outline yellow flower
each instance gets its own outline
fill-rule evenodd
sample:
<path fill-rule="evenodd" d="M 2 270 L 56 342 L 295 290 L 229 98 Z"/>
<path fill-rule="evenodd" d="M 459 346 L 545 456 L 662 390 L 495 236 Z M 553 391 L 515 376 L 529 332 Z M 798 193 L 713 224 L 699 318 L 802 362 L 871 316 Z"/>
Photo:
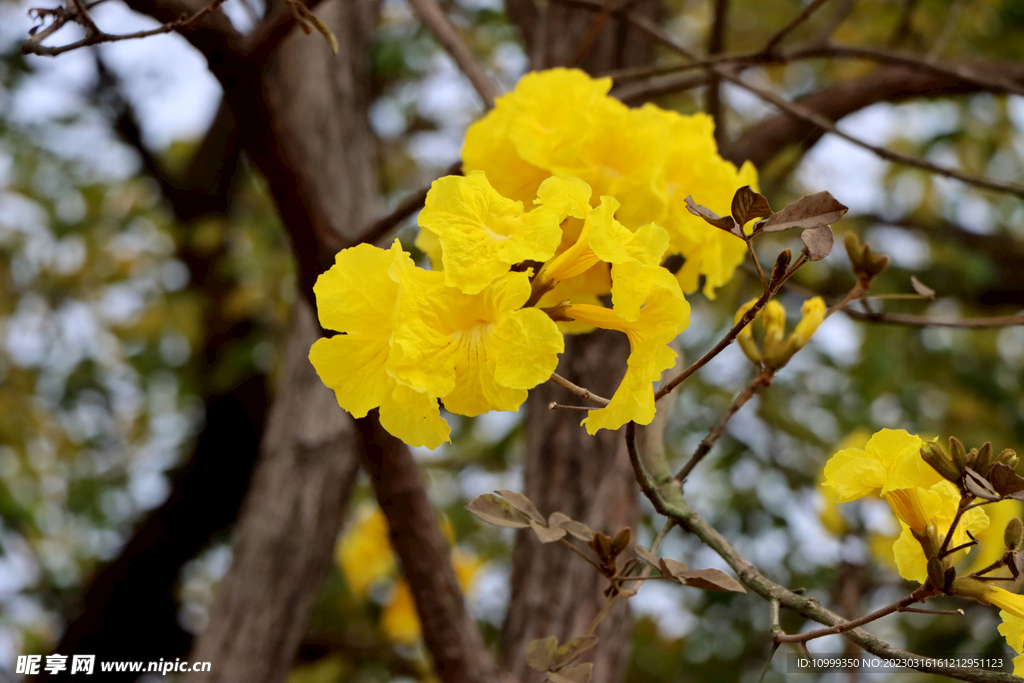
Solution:
<path fill-rule="evenodd" d="M 446 408 L 453 413 L 472 416 L 491 410 L 516 410 L 526 400 L 527 390 L 549 378 L 564 347 L 562 336 L 554 322 L 543 312 L 535 308 L 522 309 L 531 293 L 528 274 L 520 272 L 507 273 L 497 278 L 477 295 L 468 295 L 455 288 L 446 286 L 443 273 L 410 268 L 402 271 L 402 323 L 395 332 L 388 370 L 402 382 L 429 395 L 440 397 Z"/>
<path fill-rule="evenodd" d="M 652 283 L 635 320 L 628 320 L 612 309 L 586 304 L 569 305 L 565 310 L 566 316 L 598 328 L 617 330 L 627 334 L 631 350 L 625 376 L 606 407 L 590 411 L 582 423 L 590 434 L 594 434 L 600 429 L 617 429 L 631 420 L 641 424 L 649 424 L 656 413 L 652 383 L 659 379 L 662 372 L 675 364 L 676 352 L 666 345 L 688 326 L 690 309 L 673 276 L 663 268 L 650 272 Z"/>
<path fill-rule="evenodd" d="M 698 203 L 722 215 L 730 214 L 732 197 L 738 188 L 748 185 L 757 190 L 757 171 L 749 161 L 739 169 L 720 157 L 714 139 L 712 118 L 702 113 L 686 116 L 655 109 L 666 118 L 670 131 L 667 138 L 666 163 L 663 175 L 666 187 L 667 216 L 659 222 L 667 229 L 672 240 L 671 252 L 685 255 L 686 261 L 677 275 L 684 292 L 689 293 L 697 290 L 700 274 L 705 276 L 704 295 L 714 299 L 715 290 L 730 280 L 736 268 L 746 258 L 746 247 L 741 239 L 709 225 L 686 209 L 684 198 L 689 195 Z"/>
<path fill-rule="evenodd" d="M 594 80 L 580 70 L 554 69 L 525 76 L 513 92 L 498 99 L 495 109 L 469 128 L 463 153 L 465 170 L 484 170 L 494 187 L 504 196 L 528 202 L 546 175 L 580 178 L 591 186 L 595 197 L 614 196 L 622 203 L 616 217 L 631 232 L 651 222 L 663 225 L 670 235 L 671 253 L 681 253 L 686 259 L 678 278 L 685 293 L 697 290 L 700 275 L 705 275 L 705 293 L 711 298 L 716 288 L 728 281 L 746 253 L 743 240 L 709 225 L 686 211 L 684 201 L 687 194 L 720 213 L 728 213 L 732 195 L 742 185 L 756 186 L 756 172 L 750 163 L 739 170 L 719 157 L 713 138 L 711 119 L 703 115 L 685 116 L 649 105 L 633 110 L 607 95 L 611 82 L 608 78 Z"/>
<path fill-rule="evenodd" d="M 998 628 L 999 633 L 1004 637 L 1009 645 L 1019 655 L 1013 659 L 1014 666 L 1013 674 L 1016 676 L 1024 676 L 1024 618 L 1004 610 L 999 612 L 1002 622 Z"/>
<path fill-rule="evenodd" d="M 883 429 L 872 436 L 864 449 L 850 448 L 839 451 L 827 462 L 824 470 L 825 480 L 839 495 L 839 502 L 845 502 L 859 498 L 880 489 L 882 494 L 897 489 L 921 487 L 927 488 L 943 479 L 920 457 L 921 439 L 902 430 Z"/>
<path fill-rule="evenodd" d="M 665 271 L 660 265 L 668 245 L 668 237 L 665 229 L 653 224 L 646 225 L 633 233 L 616 220 L 615 214 L 620 204 L 614 198 L 605 196 L 598 207 L 589 211 L 579 237 L 574 245 L 543 266 L 534 283 L 535 288 L 542 288 L 589 273 L 600 263 L 610 263 L 612 304 L 619 316 L 630 321 L 636 320 L 645 297 L 654 285 L 674 289 L 662 278 Z"/>
<path fill-rule="evenodd" d="M 319 277 L 314 287 L 320 323 L 323 327 L 345 333 L 316 341 L 311 348 L 309 358 L 324 384 L 334 390 L 339 405 L 356 417 L 364 417 L 369 410 L 379 406 L 381 423 L 385 429 L 410 445 L 435 448 L 448 439 L 449 427 L 440 415 L 436 396 L 397 380 L 386 371 L 393 336 L 400 320 L 397 307 L 401 288 L 396 274 L 415 267 L 396 239 L 391 249 L 387 251 L 365 244 L 338 252 L 335 265 Z"/>
<path fill-rule="evenodd" d="M 898 571 L 903 578 L 922 583 L 927 579 L 927 558 L 920 542 L 913 532 L 920 536 L 926 533 L 929 525 L 934 524 L 940 543 L 948 531 L 959 506 L 960 491 L 945 479 L 928 488 L 896 489 L 883 494 L 901 523 L 903 532 L 893 545 L 893 551 Z M 953 548 L 969 541 L 969 534 L 976 535 L 988 527 L 989 521 L 983 510 L 976 508 L 964 512 L 949 544 Z"/>
<path fill-rule="evenodd" d="M 392 577 L 398 570 L 388 539 L 388 524 L 380 509 L 367 507 L 361 510 L 352 526 L 345 532 L 337 546 L 336 553 L 336 561 L 350 589 L 355 596 L 365 599 L 375 583 Z"/>
<path fill-rule="evenodd" d="M 1024 620 L 1024 595 L 1016 594 L 994 585 L 990 584 L 986 584 L 990 591 L 985 597 L 985 601 L 993 605 L 1000 607 L 1005 612 L 1018 619 Z"/>
<path fill-rule="evenodd" d="M 440 245 L 446 284 L 469 294 L 476 294 L 516 263 L 529 260 L 544 262 L 553 255 L 562 238 L 561 224 L 569 214 L 582 218 L 589 207 L 590 188 L 577 179 L 564 180 L 552 177 L 543 182 L 538 191 L 537 208 L 524 214 L 522 203 L 505 198 L 493 189 L 482 171 L 472 171 L 465 177 L 448 175 L 433 182 L 419 219 L 422 233 L 434 233 Z"/>

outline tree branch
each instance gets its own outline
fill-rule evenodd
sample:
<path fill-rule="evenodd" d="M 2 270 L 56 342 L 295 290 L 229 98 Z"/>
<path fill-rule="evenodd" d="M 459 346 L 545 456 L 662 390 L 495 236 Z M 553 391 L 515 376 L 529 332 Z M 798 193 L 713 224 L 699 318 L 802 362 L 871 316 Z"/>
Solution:
<path fill-rule="evenodd" d="M 437 514 L 430 502 L 415 462 L 406 446 L 382 429 L 375 416 L 356 421 L 362 435 L 364 465 L 370 477 L 380 508 L 387 519 L 391 544 L 400 559 L 403 570 L 412 592 L 421 624 L 424 641 L 433 658 L 438 675 L 444 683 L 494 683 L 503 677 L 490 655 L 472 616 L 468 611 L 451 560 L 451 551 L 438 523 Z"/>
<path fill-rule="evenodd" d="M 458 67 L 471 83 L 483 102 L 486 110 L 493 108 L 497 93 L 493 84 L 484 72 L 471 51 L 458 34 L 441 9 L 434 0 L 409 0 L 409 3 L 420 20 L 430 31 L 441 46 L 452 58 Z"/>

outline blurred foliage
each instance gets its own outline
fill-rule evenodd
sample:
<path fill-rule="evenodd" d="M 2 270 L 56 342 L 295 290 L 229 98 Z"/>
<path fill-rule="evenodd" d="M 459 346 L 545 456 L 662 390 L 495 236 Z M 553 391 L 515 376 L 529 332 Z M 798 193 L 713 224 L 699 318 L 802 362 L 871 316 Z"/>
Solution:
<path fill-rule="evenodd" d="M 104 112 L 84 100 L 74 115 L 14 122 L 13 105 L 39 76 L 38 63 L 26 64 L 11 41 L 1 45 L 0 89 L 0 670 L 12 654 L 48 652 L 62 629 L 62 616 L 96 565 L 115 556 L 140 515 L 167 496 L 168 474 L 183 461 L 202 422 L 202 397 L 253 373 L 273 373 L 294 286 L 286 245 L 260 181 L 244 176 L 228 216 L 179 226 L 132 161 L 118 173 L 99 173 L 61 142 L 104 121 Z M 853 616 L 901 597 L 907 588 L 874 553 L 894 529 L 886 512 L 870 502 L 842 508 L 823 525 L 820 467 L 850 433 L 887 427 L 1021 450 L 1024 445 L 1024 328 L 965 330 L 869 325 L 834 315 L 764 392 L 733 419 L 724 437 L 685 485 L 689 501 L 774 580 L 800 588 Z M 810 190 L 828 189 L 853 209 L 835 230 L 854 230 L 893 263 L 875 283 L 876 292 L 907 293 L 912 274 L 939 293 L 935 301 L 874 301 L 874 307 L 942 318 L 1019 312 L 1024 284 L 1024 209 L 1022 202 L 870 159 L 864 153 L 826 139 L 808 157 L 796 146 L 762 169 L 762 185 L 776 207 Z M 372 67 L 378 95 L 370 115 L 381 144 L 381 195 L 391 204 L 456 161 L 464 128 L 482 111 L 471 89 L 401 2 L 385 1 Z M 651 584 L 637 595 L 630 682 L 756 681 L 769 651 L 767 607 L 760 599 Z M 1020 61 L 1024 47 L 1024 10 L 1018 1 L 834 0 L 788 37 L 784 46 L 803 45 L 829 35 L 837 43 L 899 48 L 945 60 Z M 479 525 L 462 506 L 485 490 L 520 488 L 523 414 L 468 418 L 451 417 L 453 443 L 419 456 L 439 511 L 449 519 L 456 545 L 487 563 L 477 579 L 474 604 L 489 642 L 498 642 L 513 536 Z M 849 129 L 911 154 L 1005 180 L 1023 177 L 1022 100 L 984 95 L 945 99 L 937 92 L 927 101 L 873 107 L 849 120 Z M 366 601 L 336 567 L 326 584 L 291 683 L 432 679 L 421 645 L 389 640 L 382 623 L 388 590 Z M 670 414 L 666 441 L 677 464 L 683 463 L 755 371 L 734 347 L 686 383 Z M 908 613 L 889 617 L 875 629 L 897 645 L 929 654 L 1007 654 L 992 609 L 968 606 L 965 618 Z M 511 86 L 527 66 L 519 35 L 496 1 L 452 0 L 443 4 L 472 48 L 503 89 Z M 697 358 L 727 331 L 737 306 L 758 292 L 757 276 L 741 272 L 713 303 L 694 295 L 693 323 L 680 340 L 687 358 Z M 816 59 L 747 71 L 793 98 L 876 68 L 866 61 Z M 755 52 L 805 4 L 731 0 L 727 51 Z M 230 550 L 219 541 L 184 568 L 181 581 L 182 622 L 200 629 L 215 584 L 230 560 Z M 782 298 L 791 312 L 812 292 L 836 299 L 854 283 L 844 254 L 840 251 L 800 272 Z M 705 0 L 667 0 L 666 26 L 688 45 L 704 46 L 714 4 Z M 740 91 L 727 87 L 730 135 L 772 112 Z M 677 530 L 663 544 L 663 554 L 701 566 L 722 566 L 711 553 Z M 688 112 L 703 106 L 700 91 L 659 97 L 658 104 Z M 194 145 L 184 143 L 161 152 L 167 167 L 183 165 Z M 647 545 L 662 523 L 647 506 L 638 541 Z M 196 279 L 189 264 L 207 262 L 216 287 Z M 761 247 L 765 262 L 787 243 L 775 237 Z M 812 642 L 814 652 L 840 651 L 842 640 Z M 766 680 L 785 680 L 782 650 Z M 209 358 L 211 334 L 232 331 Z M 783 626 L 791 631 L 808 626 L 784 614 Z M 678 56 L 660 51 L 658 64 L 677 64 Z M 399 233 L 411 247 L 412 227 Z M 108 131 L 100 147 L 116 145 Z"/>

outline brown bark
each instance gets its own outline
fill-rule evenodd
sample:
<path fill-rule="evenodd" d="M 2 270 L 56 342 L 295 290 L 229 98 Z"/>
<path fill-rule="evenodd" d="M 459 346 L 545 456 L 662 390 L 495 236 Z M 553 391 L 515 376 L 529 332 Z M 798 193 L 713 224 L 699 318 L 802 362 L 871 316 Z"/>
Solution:
<path fill-rule="evenodd" d="M 437 514 L 429 499 L 417 466 L 408 448 L 401 442 L 383 430 L 375 416 L 358 420 L 364 443 L 363 459 L 381 509 L 387 518 L 390 542 L 399 558 L 414 598 L 420 619 L 424 641 L 433 658 L 439 677 L 446 683 L 498 683 L 500 674 L 465 603 L 450 557 L 451 551 L 438 523 Z"/>
<path fill-rule="evenodd" d="M 274 401 L 253 480 L 242 509 L 236 533 L 232 568 L 219 586 L 207 629 L 199 636 L 189 659 L 212 662 L 212 673 L 195 675 L 187 680 L 260 683 L 285 680 L 328 569 L 346 501 L 358 469 L 358 462 L 352 455 L 356 433 L 351 420 L 338 409 L 333 393 L 321 383 L 307 358 L 310 345 L 321 335 L 308 304 L 301 300 L 296 304 L 280 387 Z"/>
<path fill-rule="evenodd" d="M 547 409 L 550 402 L 573 402 L 575 398 L 559 386 L 548 383 L 533 390 L 529 396 L 524 480 L 526 494 L 545 516 L 557 510 L 610 535 L 624 527 L 633 527 L 638 520 L 637 493 L 621 431 L 603 431 L 591 438 L 580 424 L 583 413 Z M 531 533 L 519 533 L 514 550 L 511 599 L 504 630 L 504 666 L 520 681 L 540 680 L 526 665 L 525 650 L 530 641 L 554 635 L 562 642 L 584 634 L 607 599 L 602 594 L 608 583 L 594 568 L 558 543 L 541 545 Z M 603 396 L 611 396 L 624 373 L 629 346 L 623 334 L 599 332 L 586 336 L 569 336 L 557 373 Z M 632 624 L 626 601 L 617 601 L 596 632 L 601 643 L 583 659 L 594 662 L 593 679 L 594 683 L 621 682 L 629 656 Z"/>

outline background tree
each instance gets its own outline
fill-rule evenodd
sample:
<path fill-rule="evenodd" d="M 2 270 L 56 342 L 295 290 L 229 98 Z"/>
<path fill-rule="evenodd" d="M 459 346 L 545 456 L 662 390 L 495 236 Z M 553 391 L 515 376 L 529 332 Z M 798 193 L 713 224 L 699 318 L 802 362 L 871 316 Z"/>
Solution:
<path fill-rule="evenodd" d="M 133 0 L 129 7 L 174 29 L 205 57 L 224 92 L 224 104 L 201 143 L 156 153 L 144 145 L 137 114 L 100 54 L 95 82 L 81 82 L 95 102 L 72 116 L 83 120 L 98 111 L 139 161 L 139 176 L 96 183 L 60 142 L 60 125 L 28 125 L 5 110 L 4 151 L 10 160 L 5 217 L 5 444 L 0 494 L 5 558 L 40 568 L 5 599 L 7 633 L 18 633 L 22 652 L 95 652 L 100 659 L 167 659 L 189 651 L 189 590 L 206 591 L 230 537 L 234 555 L 189 658 L 213 660 L 218 680 L 283 680 L 298 657 L 316 662 L 296 673 L 326 680 L 352 676 L 426 675 L 421 651 L 389 647 L 330 562 L 360 461 L 366 468 L 422 619 L 425 647 L 443 680 L 526 678 L 525 645 L 538 637 L 580 635 L 604 604 L 602 579 L 569 552 L 519 536 L 511 559 L 511 598 L 501 639 L 486 622 L 481 634 L 467 612 L 421 477 L 407 449 L 366 420 L 353 425 L 303 360 L 318 331 L 308 309 L 312 283 L 344 245 L 410 235 L 406 221 L 423 202 L 420 187 L 455 161 L 415 151 L 452 137 L 518 75 L 516 59 L 528 54 L 531 68 L 568 64 L 613 76 L 621 99 L 713 114 L 722 156 L 758 165 L 762 189 L 776 207 L 808 190 L 829 189 L 854 209 L 845 221 L 893 259 L 876 291 L 910 293 L 910 274 L 938 291 L 934 303 L 889 301 L 840 316 L 735 422 L 686 487 L 690 502 L 781 583 L 809 586 L 851 618 L 893 595 L 853 535 L 824 544 L 822 530 L 808 527 L 821 465 L 840 439 L 860 426 L 892 426 L 1012 446 L 1022 421 L 1015 399 L 1023 346 L 1018 332 L 1020 175 L 1018 34 L 1014 3 L 843 2 L 781 3 L 629 3 L 509 1 L 506 14 L 473 4 L 326 2 L 315 10 L 339 46 L 292 30 L 305 16 L 286 3 L 238 30 L 221 11 L 196 4 Z M 574 413 L 545 410 L 567 393 L 547 385 L 533 393 L 525 418 L 500 437 L 489 419 L 463 420 L 440 461 L 420 461 L 460 541 L 500 564 L 504 550 L 460 509 L 481 487 L 480 475 L 522 467 L 524 492 L 546 513 L 557 509 L 609 533 L 628 525 L 652 535 L 649 509 L 640 509 L 622 436 L 586 437 Z M 665 638 L 645 619 L 633 626 L 623 602 L 601 623 L 594 679 L 723 676 L 722 667 L 756 673 L 767 654 L 769 620 L 762 602 L 691 593 L 671 593 L 690 620 L 683 640 Z M 694 450 L 750 378 L 736 353 L 722 357 L 688 382 L 665 429 L 666 448 L 681 459 Z M 981 610 L 962 621 L 911 615 L 895 622 L 906 647 L 998 651 L 998 638 Z M 756 279 L 737 276 L 714 304 L 694 295 L 695 323 L 681 339 L 685 358 L 697 358 L 725 334 L 737 306 L 759 288 Z M 559 372 L 605 396 L 626 352 L 613 339 L 573 337 Z M 810 290 L 836 301 L 851 287 L 850 269 L 839 254 L 796 276 L 791 295 Z M 427 95 L 453 63 L 466 72 L 480 99 L 456 98 L 430 110 Z M 10 41 L 4 87 L 14 94 L 38 77 Z M 669 536 L 665 553 L 710 562 L 692 536 Z M 54 18 L 84 26 L 86 42 L 102 42 L 76 3 Z M 170 495 L 139 493 L 172 469 Z M 25 50 L 42 52 L 55 38 L 29 41 Z M 483 644 L 500 640 L 502 655 L 493 660 Z M 101 322 L 82 336 L 75 318 Z M 967 622 L 993 637 L 969 639 Z M 631 629 L 639 648 L 628 670 Z M 118 317 L 118 291 L 132 298 Z"/>

